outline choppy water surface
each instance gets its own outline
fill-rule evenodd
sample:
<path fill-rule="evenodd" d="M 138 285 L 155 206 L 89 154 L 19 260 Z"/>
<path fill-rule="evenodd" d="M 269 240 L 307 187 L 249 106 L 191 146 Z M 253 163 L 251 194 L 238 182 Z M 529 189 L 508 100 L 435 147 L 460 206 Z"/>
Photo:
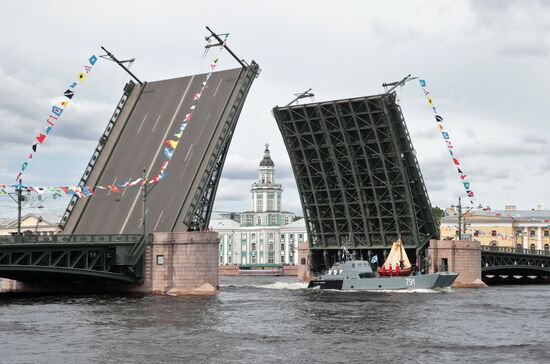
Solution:
<path fill-rule="evenodd" d="M 210 362 L 226 363 L 299 362 L 359 363 L 383 360 L 387 362 L 550 362 L 550 286 L 512 286 L 473 290 L 454 290 L 450 292 L 387 293 L 307 291 L 303 285 L 285 277 L 222 277 L 221 293 L 216 297 L 47 296 L 39 297 L 0 297 L 0 363 L 52 363 L 113 362 L 136 363 L 183 362 L 195 363 Z"/>

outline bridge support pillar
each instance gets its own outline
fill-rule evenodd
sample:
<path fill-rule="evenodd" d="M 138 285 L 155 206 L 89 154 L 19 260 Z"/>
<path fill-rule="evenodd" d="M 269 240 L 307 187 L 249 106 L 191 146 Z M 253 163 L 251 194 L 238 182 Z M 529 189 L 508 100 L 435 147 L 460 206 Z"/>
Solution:
<path fill-rule="evenodd" d="M 435 240 L 430 240 L 429 249 L 429 263 L 430 261 L 429 272 L 447 271 L 459 273 L 458 279 L 454 282 L 453 287 L 458 288 L 482 288 L 487 286 L 481 279 L 481 253 L 480 242 L 476 241 Z"/>
<path fill-rule="evenodd" d="M 214 295 L 218 293 L 218 254 L 219 240 L 217 232 L 190 232 L 170 233 L 154 233 L 152 242 L 145 251 L 145 267 L 144 284 L 135 287 L 135 291 L 150 294 L 185 295 Z"/>

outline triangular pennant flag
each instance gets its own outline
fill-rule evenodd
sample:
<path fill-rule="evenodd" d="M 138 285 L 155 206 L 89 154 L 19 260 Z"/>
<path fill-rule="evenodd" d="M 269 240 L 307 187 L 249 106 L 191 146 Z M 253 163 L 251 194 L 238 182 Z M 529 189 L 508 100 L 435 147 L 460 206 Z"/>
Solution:
<path fill-rule="evenodd" d="M 48 134 L 49 134 L 52 128 L 52 126 L 48 126 L 47 128 L 46 126 L 45 133 Z"/>
<path fill-rule="evenodd" d="M 174 138 L 175 137 L 179 140 L 181 137 L 183 133 L 181 131 L 180 133 L 174 134 Z"/>
<path fill-rule="evenodd" d="M 194 110 L 196 107 L 196 105 L 193 105 L 189 108 L 192 110 Z"/>
<path fill-rule="evenodd" d="M 164 153 L 167 159 L 171 159 L 172 156 L 174 152 L 173 151 L 173 150 L 167 147 L 164 148 Z"/>
<path fill-rule="evenodd" d="M 457 168 L 458 172 L 458 173 L 463 174 L 462 170 L 459 168 Z"/>
<path fill-rule="evenodd" d="M 214 70 L 216 68 L 216 64 L 214 63 L 213 63 L 209 66 L 211 66 L 211 70 Z"/>
<path fill-rule="evenodd" d="M 74 97 L 74 92 L 69 89 L 68 89 L 64 92 L 64 96 L 68 98 L 68 99 L 72 99 L 73 95 Z"/>
<path fill-rule="evenodd" d="M 185 115 L 184 122 L 190 121 L 192 117 L 193 114 L 192 113 L 188 113 Z"/>
<path fill-rule="evenodd" d="M 463 182 L 464 188 L 468 190 L 469 188 L 470 190 L 470 182 Z"/>
<path fill-rule="evenodd" d="M 178 141 L 171 140 L 167 140 L 165 143 L 166 145 L 172 149 L 175 149 L 177 147 L 178 143 Z"/>
<path fill-rule="evenodd" d="M 46 137 L 46 135 L 45 135 L 41 133 L 40 132 L 39 136 L 36 137 L 36 138 L 41 145 L 44 141 Z"/>
<path fill-rule="evenodd" d="M 65 102 L 61 102 L 61 105 L 65 108 L 68 106 L 69 102 L 67 101 L 63 101 Z"/>
<path fill-rule="evenodd" d="M 456 166 L 460 165 L 460 164 L 457 158 L 452 158 L 455 165 L 458 165 Z"/>
<path fill-rule="evenodd" d="M 180 132 L 182 132 L 186 129 L 187 125 L 187 123 L 185 122 L 181 124 L 180 128 Z"/>
<path fill-rule="evenodd" d="M 37 143 L 36 143 L 32 145 L 32 148 L 33 152 L 36 152 L 37 148 Z"/>
<path fill-rule="evenodd" d="M 87 74 L 90 73 L 90 72 L 92 68 L 91 66 L 86 66 L 85 64 L 84 68 L 85 66 L 85 70 Z"/>

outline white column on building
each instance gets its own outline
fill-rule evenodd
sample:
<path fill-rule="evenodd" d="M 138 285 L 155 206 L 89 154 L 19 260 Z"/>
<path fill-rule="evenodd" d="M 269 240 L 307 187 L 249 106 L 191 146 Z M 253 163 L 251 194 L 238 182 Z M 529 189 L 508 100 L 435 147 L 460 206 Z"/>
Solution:
<path fill-rule="evenodd" d="M 537 227 L 537 248 L 538 250 L 542 250 L 542 227 L 538 226 L 540 227 Z"/>
<path fill-rule="evenodd" d="M 522 232 L 523 234 L 523 248 L 525 249 L 529 249 L 529 241 L 528 243 L 529 235 L 529 229 L 524 227 Z"/>

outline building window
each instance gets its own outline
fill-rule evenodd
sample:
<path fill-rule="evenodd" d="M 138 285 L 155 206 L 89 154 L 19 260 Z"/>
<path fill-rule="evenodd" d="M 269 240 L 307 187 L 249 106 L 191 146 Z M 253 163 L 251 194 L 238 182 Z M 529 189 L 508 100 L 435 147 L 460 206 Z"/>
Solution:
<path fill-rule="evenodd" d="M 256 241 L 256 234 L 254 233 L 251 234 L 251 239 L 252 241 Z"/>
<path fill-rule="evenodd" d="M 271 221 L 272 225 L 276 225 L 277 223 L 277 216 L 275 215 L 271 217 Z"/>
<path fill-rule="evenodd" d="M 247 239 L 247 234 L 245 233 L 241 233 L 241 240 L 246 241 Z"/>
<path fill-rule="evenodd" d="M 261 225 L 262 224 L 261 217 L 262 216 L 258 216 L 257 219 L 257 225 Z"/>
<path fill-rule="evenodd" d="M 246 251 L 246 243 L 243 243 L 242 246 L 241 250 L 244 251 Z"/>
<path fill-rule="evenodd" d="M 535 230 L 530 230 L 530 237 L 535 237 Z"/>
<path fill-rule="evenodd" d="M 531 244 L 530 246 L 530 250 L 533 251 L 534 251 L 536 247 L 535 244 Z"/>
<path fill-rule="evenodd" d="M 231 264 L 232 262 L 232 257 L 230 254 L 228 257 L 228 263 Z"/>
<path fill-rule="evenodd" d="M 301 232 L 298 237 L 298 241 L 301 242 L 303 242 L 303 235 Z"/>
<path fill-rule="evenodd" d="M 544 244 L 544 249 L 545 251 L 549 251 L 550 249 L 550 245 L 548 244 Z"/>
<path fill-rule="evenodd" d="M 491 236 L 495 237 L 496 235 L 497 237 L 497 231 L 496 230 L 492 230 L 491 232 Z"/>
<path fill-rule="evenodd" d="M 280 240 L 283 241 L 285 240 L 285 238 L 284 234 L 281 234 L 280 236 Z"/>
<path fill-rule="evenodd" d="M 283 243 L 280 244 L 281 250 L 282 251 L 286 250 L 285 249 L 285 244 Z"/>
<path fill-rule="evenodd" d="M 223 263 L 223 256 L 220 255 L 219 259 L 219 263 Z"/>
<path fill-rule="evenodd" d="M 232 245 L 230 242 L 228 245 L 228 252 L 231 252 L 232 250 Z"/>
<path fill-rule="evenodd" d="M 518 249 L 522 249 L 522 245 L 523 244 L 519 243 L 517 244 L 516 245 L 517 250 Z"/>
<path fill-rule="evenodd" d="M 269 238 L 270 240 L 274 240 L 274 233 L 270 232 L 272 233 L 269 233 Z"/>
<path fill-rule="evenodd" d="M 269 251 L 274 251 L 274 246 L 273 242 L 270 242 L 269 245 Z"/>
<path fill-rule="evenodd" d="M 475 237 L 479 236 L 479 230 L 475 230 L 474 232 L 474 236 L 477 236 Z"/>
<path fill-rule="evenodd" d="M 162 255 L 157 255 L 157 265 L 164 265 L 164 256 Z"/>
<path fill-rule="evenodd" d="M 256 257 L 254 256 L 252 256 L 251 261 L 252 264 L 256 264 Z"/>
<path fill-rule="evenodd" d="M 251 245 L 251 249 L 252 251 L 256 251 L 256 244 L 254 241 Z"/>
<path fill-rule="evenodd" d="M 493 247 L 498 247 L 498 242 L 496 241 L 491 241 L 490 246 Z"/>
<path fill-rule="evenodd" d="M 268 262 L 269 264 L 273 264 L 274 262 L 274 258 L 275 257 L 272 256 L 268 257 Z"/>
<path fill-rule="evenodd" d="M 550 235 L 550 233 L 549 235 L 550 231 L 549 230 L 545 230 L 544 232 L 544 236 L 547 237 Z"/>

